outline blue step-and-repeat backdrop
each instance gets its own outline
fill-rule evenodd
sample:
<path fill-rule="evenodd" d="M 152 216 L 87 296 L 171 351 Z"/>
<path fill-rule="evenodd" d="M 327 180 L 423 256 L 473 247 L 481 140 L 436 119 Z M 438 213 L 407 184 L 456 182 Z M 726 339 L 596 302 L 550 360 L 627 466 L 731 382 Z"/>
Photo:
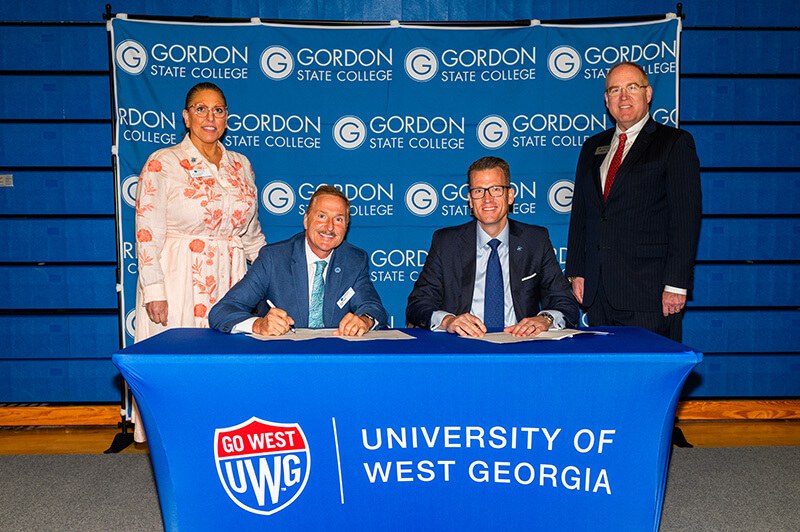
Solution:
<path fill-rule="evenodd" d="M 126 345 L 132 343 L 137 270 L 134 229 L 136 184 L 144 162 L 153 151 L 180 142 L 185 134 L 182 113 L 186 92 L 198 82 L 209 81 L 223 88 L 229 107 L 228 129 L 223 141 L 227 149 L 245 154 L 253 165 L 259 190 L 261 226 L 269 243 L 284 239 L 302 229 L 302 218 L 313 190 L 324 183 L 340 187 L 352 202 L 349 241 L 369 252 L 372 278 L 396 328 L 404 326 L 406 299 L 423 265 L 434 229 L 470 220 L 465 171 L 474 160 L 489 154 L 509 161 L 516 200 L 513 218 L 547 227 L 563 268 L 575 165 L 583 140 L 613 126 L 602 99 L 606 72 L 614 64 L 627 59 L 643 65 L 655 90 L 650 112 L 658 122 L 677 125 L 680 20 L 669 14 L 664 20 L 648 23 L 574 26 L 532 23 L 524 27 L 425 27 L 400 25 L 320 27 L 262 24 L 205 24 L 134 21 L 120 16 L 109 23 L 114 61 L 117 173 L 123 277 L 121 282 Z"/>

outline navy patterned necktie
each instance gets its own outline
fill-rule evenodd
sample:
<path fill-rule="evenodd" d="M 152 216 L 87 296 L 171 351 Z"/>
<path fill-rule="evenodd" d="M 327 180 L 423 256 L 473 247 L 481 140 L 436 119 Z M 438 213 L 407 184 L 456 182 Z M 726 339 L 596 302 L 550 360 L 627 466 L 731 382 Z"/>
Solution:
<path fill-rule="evenodd" d="M 502 270 L 499 258 L 498 247 L 501 242 L 497 239 L 492 239 L 488 244 L 492 248 L 489 258 L 486 273 L 484 297 L 484 323 L 487 328 L 504 328 L 504 295 Z"/>
<path fill-rule="evenodd" d="M 309 328 L 324 328 L 323 313 L 323 307 L 325 283 L 323 274 L 328 261 L 315 261 L 316 269 L 313 282 L 309 308 Z"/>

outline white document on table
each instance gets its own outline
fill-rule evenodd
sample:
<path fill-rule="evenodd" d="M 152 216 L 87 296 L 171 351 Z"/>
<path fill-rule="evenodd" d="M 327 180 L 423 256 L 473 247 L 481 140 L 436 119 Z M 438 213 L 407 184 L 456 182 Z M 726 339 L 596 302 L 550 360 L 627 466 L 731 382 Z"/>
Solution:
<path fill-rule="evenodd" d="M 386 340 L 402 340 L 415 339 L 415 337 L 396 329 L 390 329 L 370 331 L 361 336 L 334 336 L 333 332 L 337 330 L 333 328 L 312 329 L 308 328 L 297 328 L 295 333 L 288 332 L 280 336 L 266 336 L 253 333 L 247 335 L 260 340 L 289 340 L 298 341 L 322 338 L 327 338 L 351 341 Z"/>
<path fill-rule="evenodd" d="M 499 344 L 516 343 L 521 342 L 543 340 L 559 340 L 565 338 L 570 338 L 576 335 L 585 334 L 606 335 L 610 333 L 599 331 L 592 331 L 573 329 L 568 328 L 559 330 L 550 330 L 543 332 L 536 336 L 520 337 L 513 337 L 510 333 L 500 332 L 489 333 L 481 337 L 461 337 L 477 340 L 481 340 Z"/>

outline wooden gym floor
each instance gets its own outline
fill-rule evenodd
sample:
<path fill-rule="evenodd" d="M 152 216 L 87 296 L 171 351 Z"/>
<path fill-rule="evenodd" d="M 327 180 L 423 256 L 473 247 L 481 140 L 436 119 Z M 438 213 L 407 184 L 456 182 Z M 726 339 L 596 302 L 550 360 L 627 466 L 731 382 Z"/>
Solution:
<path fill-rule="evenodd" d="M 0 455 L 49 454 L 99 454 L 109 448 L 119 429 L 109 426 L 23 427 L 0 427 Z M 697 447 L 793 446 L 800 446 L 800 420 L 762 421 L 686 421 L 678 423 L 688 442 Z M 122 453 L 148 453 L 147 444 L 130 444 Z"/>
<path fill-rule="evenodd" d="M 1 404 L 0 409 L 0 455 L 51 454 L 91 454 L 102 453 L 108 449 L 120 431 L 117 427 L 120 417 L 120 405 L 65 405 Z M 696 447 L 800 446 L 800 399 L 766 399 L 762 400 L 690 400 L 679 402 L 676 414 L 680 421 L 678 425 L 688 442 Z M 121 452 L 127 453 L 149 453 L 148 444 L 131 444 Z"/>

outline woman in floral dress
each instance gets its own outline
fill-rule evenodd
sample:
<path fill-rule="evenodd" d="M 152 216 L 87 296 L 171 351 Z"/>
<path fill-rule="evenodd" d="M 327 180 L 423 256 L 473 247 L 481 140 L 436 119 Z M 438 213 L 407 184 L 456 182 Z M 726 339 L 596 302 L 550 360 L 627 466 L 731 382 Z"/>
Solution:
<path fill-rule="evenodd" d="M 180 144 L 154 152 L 145 163 L 137 186 L 136 229 L 138 272 L 135 331 L 135 341 L 143 340 L 170 328 L 185 327 L 208 327 L 208 310 L 246 273 L 246 260 L 254 260 L 265 241 L 258 219 L 257 191 L 251 166 L 246 156 L 227 150 L 219 140 L 226 130 L 227 104 L 221 89 L 212 83 L 199 83 L 188 92 L 183 116 L 188 132 Z M 136 433 L 140 432 L 141 423 L 136 423 Z M 144 441 L 142 432 L 136 441 Z"/>

